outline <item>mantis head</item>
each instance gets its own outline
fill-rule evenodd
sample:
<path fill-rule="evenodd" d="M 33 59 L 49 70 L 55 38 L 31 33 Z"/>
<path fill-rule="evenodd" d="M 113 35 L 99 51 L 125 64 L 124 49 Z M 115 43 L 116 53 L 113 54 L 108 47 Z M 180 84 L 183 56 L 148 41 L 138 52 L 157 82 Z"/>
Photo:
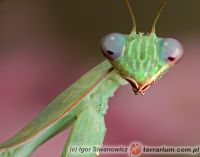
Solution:
<path fill-rule="evenodd" d="M 155 26 L 159 16 L 165 4 L 165 2 L 161 8 L 158 15 L 155 20 L 153 25 L 152 32 L 146 35 L 142 33 L 136 33 L 136 27 L 134 27 L 132 32 L 128 35 L 117 33 L 111 33 L 104 37 L 102 41 L 101 48 L 103 54 L 109 61 L 120 75 L 130 83 L 135 94 L 141 93 L 143 95 L 150 86 L 151 85 L 166 72 L 181 59 L 183 53 L 183 49 L 180 43 L 176 40 L 172 38 L 160 38 L 156 36 L 155 31 Z M 130 9 L 134 24 L 135 26 L 135 20 L 132 11 Z M 128 7 L 131 8 L 127 0 Z"/>

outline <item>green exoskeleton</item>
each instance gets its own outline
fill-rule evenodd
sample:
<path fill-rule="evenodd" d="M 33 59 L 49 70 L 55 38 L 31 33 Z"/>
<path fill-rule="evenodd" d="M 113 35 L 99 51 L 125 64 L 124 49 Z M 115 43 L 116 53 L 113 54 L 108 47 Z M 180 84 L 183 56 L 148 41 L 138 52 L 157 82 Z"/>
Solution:
<path fill-rule="evenodd" d="M 77 146 L 86 147 L 100 146 L 102 144 L 106 130 L 104 118 L 108 108 L 108 101 L 109 97 L 113 96 L 114 91 L 120 86 L 130 83 L 135 94 L 141 93 L 143 95 L 152 83 L 153 83 L 159 78 L 176 63 L 180 60 L 183 52 L 181 45 L 177 40 L 170 38 L 160 38 L 155 35 L 155 27 L 159 16 L 165 4 L 163 4 L 153 24 L 152 30 L 149 34 L 139 33 L 136 32 L 136 26 L 134 17 L 128 0 L 125 0 L 131 14 L 133 23 L 133 30 L 129 35 L 117 33 L 112 33 L 103 38 L 101 46 L 102 51 L 107 60 L 104 61 L 84 75 L 67 89 L 63 92 L 50 103 L 46 109 L 42 112 L 19 132 L 7 141 L 0 145 L 0 157 L 27 157 L 43 143 L 69 126 L 72 125 L 72 129 L 61 156 L 66 157 L 80 156 L 83 157 L 93 157 L 99 154 L 97 152 L 93 152 L 81 154 L 73 149 Z"/>

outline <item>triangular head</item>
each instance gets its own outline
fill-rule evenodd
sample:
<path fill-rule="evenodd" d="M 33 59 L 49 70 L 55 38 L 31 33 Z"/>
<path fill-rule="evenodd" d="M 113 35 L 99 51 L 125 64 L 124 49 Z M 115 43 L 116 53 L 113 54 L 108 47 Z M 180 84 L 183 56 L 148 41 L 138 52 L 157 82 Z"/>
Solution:
<path fill-rule="evenodd" d="M 153 26 L 151 34 L 135 33 L 136 27 L 134 28 L 132 32 L 128 35 L 117 33 L 113 33 L 109 34 L 103 38 L 101 46 L 102 53 L 109 61 L 121 76 L 129 82 L 132 86 L 133 90 L 136 94 L 140 93 L 143 95 L 152 83 L 153 83 L 175 64 L 179 61 L 183 53 L 183 49 L 180 43 L 176 40 L 172 38 L 160 38 L 156 36 L 155 31 L 155 24 L 158 20 L 158 16 L 157 16 Z M 159 15 L 165 3 L 162 6 L 158 15 Z"/>

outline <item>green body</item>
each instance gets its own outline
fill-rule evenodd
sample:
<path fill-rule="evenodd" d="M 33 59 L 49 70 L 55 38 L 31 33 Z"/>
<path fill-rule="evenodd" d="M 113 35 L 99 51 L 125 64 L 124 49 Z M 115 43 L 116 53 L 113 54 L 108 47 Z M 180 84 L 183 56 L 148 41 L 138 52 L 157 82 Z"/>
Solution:
<path fill-rule="evenodd" d="M 95 146 L 100 146 L 103 141 L 106 129 L 104 121 L 104 117 L 108 108 L 108 101 L 109 97 L 113 96 L 114 91 L 121 85 L 125 85 L 128 81 L 132 85 L 134 92 L 144 94 L 147 88 L 168 69 L 171 68 L 169 64 L 163 60 L 161 51 L 162 45 L 161 39 L 156 37 L 155 33 L 147 35 L 132 33 L 127 37 L 123 51 L 122 56 L 115 60 L 112 59 L 108 61 L 106 60 L 88 72 L 51 102 L 46 109 L 17 134 L 4 143 L 0 145 L 0 157 L 27 157 L 42 144 L 49 139 L 71 125 L 73 125 L 71 133 L 62 153 L 61 157 L 72 157 L 76 156 L 87 157 L 94 157 L 98 154 L 94 152 L 83 154 L 69 152 L 71 147 L 78 146 L 90 147 Z"/>
<path fill-rule="evenodd" d="M 122 41 L 125 45 L 120 57 L 116 59 L 110 59 L 103 62 L 88 72 L 51 102 L 46 109 L 17 134 L 4 143 L 0 145 L 0 157 L 27 157 L 42 144 L 49 139 L 71 125 L 73 125 L 71 133 L 62 153 L 61 157 L 72 157 L 76 156 L 87 157 L 94 157 L 98 154 L 94 152 L 83 154 L 69 152 L 71 148 L 75 146 L 86 147 L 100 146 L 103 141 L 106 129 L 104 121 L 104 117 L 108 108 L 108 101 L 109 97 L 113 96 L 114 91 L 121 85 L 125 85 L 128 81 L 132 85 L 133 89 L 136 94 L 139 92 L 143 94 L 149 86 L 167 70 L 171 66 L 162 57 L 162 43 L 161 39 L 156 37 L 155 33 L 147 35 L 132 33 L 127 36 L 126 42 Z"/>
<path fill-rule="evenodd" d="M 182 52 L 181 45 L 176 40 L 169 38 L 158 38 L 155 33 L 155 25 L 159 16 L 157 16 L 154 23 L 151 33 L 146 35 L 141 33 L 136 34 L 136 26 L 133 27 L 133 30 L 130 35 L 126 35 L 117 33 L 113 33 L 104 38 L 102 48 L 103 55 L 108 59 L 97 66 L 84 75 L 56 98 L 33 120 L 18 133 L 3 144 L 0 144 L 0 157 L 27 157 L 42 144 L 52 137 L 68 127 L 72 124 L 72 129 L 63 151 L 61 157 L 72 157 L 76 156 L 80 157 L 94 157 L 98 155 L 98 152 L 93 152 L 81 154 L 78 152 L 75 153 L 71 152 L 71 148 L 76 147 L 87 147 L 101 146 L 106 130 L 104 118 L 108 108 L 108 101 L 109 97 L 113 96 L 114 91 L 121 85 L 124 85 L 130 83 L 135 93 L 140 93 L 143 95 L 150 85 L 154 83 L 159 78 L 173 65 L 181 58 Z M 124 0 L 126 1 L 132 16 L 134 25 L 136 24 L 128 0 Z M 161 11 L 165 4 L 164 2 Z"/>
<path fill-rule="evenodd" d="M 147 81 L 149 80 L 156 75 L 163 66 L 165 64 L 160 58 L 159 53 L 161 48 L 159 43 L 160 39 L 156 37 L 154 33 L 147 36 L 141 33 L 139 34 L 135 34 L 128 36 L 128 40 L 126 44 L 126 47 L 124 55 L 122 59 L 117 60 L 117 65 L 119 65 L 125 69 L 127 70 L 123 72 L 127 73 L 127 76 L 134 78 L 138 83 L 142 83 Z"/>
<path fill-rule="evenodd" d="M 109 61 L 120 75 L 121 77 L 125 79 L 132 85 L 133 89 L 133 90 L 136 94 L 140 93 L 143 95 L 148 87 L 164 74 L 171 66 L 166 61 L 163 57 L 163 43 L 162 38 L 158 38 L 155 33 L 153 33 L 146 35 L 142 33 L 138 33 L 138 34 L 133 32 L 129 35 L 126 36 L 122 35 L 119 37 L 119 41 L 124 41 L 121 39 L 125 40 L 123 49 L 120 56 L 116 59 L 110 59 Z M 110 56 L 107 57 L 110 58 Z"/>
<path fill-rule="evenodd" d="M 112 67 L 108 61 L 105 61 L 100 64 L 91 70 L 82 77 L 76 82 L 63 92 L 49 104 L 47 108 L 41 113 L 37 117 L 18 133 L 13 137 L 4 143 L 0 145 L 0 157 L 27 157 L 39 146 L 47 140 L 74 123 L 72 132 L 68 141 L 67 146 L 72 145 L 83 145 L 87 144 L 94 145 L 101 145 L 105 132 L 104 116 L 108 107 L 107 105 L 108 101 L 108 98 L 112 96 L 114 91 L 121 85 L 126 83 L 116 72 Z M 69 156 L 66 148 L 62 156 Z M 93 138 L 90 138 L 91 141 L 88 140 L 88 136 L 90 136 L 94 134 Z M 96 129 L 90 129 L 90 127 L 94 128 Z"/>

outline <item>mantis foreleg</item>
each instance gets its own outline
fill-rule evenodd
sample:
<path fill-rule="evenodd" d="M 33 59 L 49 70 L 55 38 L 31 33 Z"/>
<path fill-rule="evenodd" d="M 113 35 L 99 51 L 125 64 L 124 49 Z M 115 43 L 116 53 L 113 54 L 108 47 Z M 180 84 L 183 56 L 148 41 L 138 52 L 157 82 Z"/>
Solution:
<path fill-rule="evenodd" d="M 73 157 L 77 156 L 88 157 L 95 157 L 99 154 L 96 152 L 94 152 L 93 147 L 97 147 L 101 145 L 103 141 L 105 134 L 106 129 L 104 119 L 104 115 L 101 111 L 101 106 L 97 107 L 98 106 L 91 105 L 82 112 L 77 116 L 77 120 L 75 121 L 68 139 L 61 157 Z"/>

